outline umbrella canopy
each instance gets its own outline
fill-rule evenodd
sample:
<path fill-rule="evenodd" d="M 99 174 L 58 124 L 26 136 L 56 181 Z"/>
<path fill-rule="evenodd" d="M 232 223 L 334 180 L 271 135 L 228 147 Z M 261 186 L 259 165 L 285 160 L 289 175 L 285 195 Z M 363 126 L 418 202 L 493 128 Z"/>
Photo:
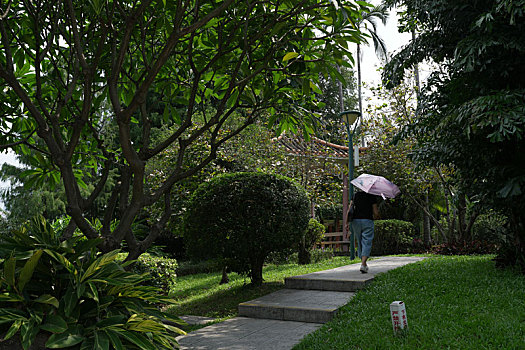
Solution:
<path fill-rule="evenodd" d="M 385 178 L 381 176 L 366 174 L 362 174 L 356 178 L 351 181 L 353 185 L 367 193 L 375 195 L 380 195 L 383 199 L 388 198 L 393 198 L 399 194 L 400 192 L 399 188 L 394 184 Z"/>

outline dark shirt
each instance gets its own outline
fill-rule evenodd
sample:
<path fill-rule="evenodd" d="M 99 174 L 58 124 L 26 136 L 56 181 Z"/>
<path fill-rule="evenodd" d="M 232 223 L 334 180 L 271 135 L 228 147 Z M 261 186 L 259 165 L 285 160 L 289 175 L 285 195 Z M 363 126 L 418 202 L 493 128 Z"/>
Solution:
<path fill-rule="evenodd" d="M 378 198 L 377 196 L 373 195 L 363 192 L 356 192 L 353 199 L 355 204 L 355 212 L 353 218 L 356 219 L 368 219 L 373 220 L 373 204 L 377 204 Z"/>

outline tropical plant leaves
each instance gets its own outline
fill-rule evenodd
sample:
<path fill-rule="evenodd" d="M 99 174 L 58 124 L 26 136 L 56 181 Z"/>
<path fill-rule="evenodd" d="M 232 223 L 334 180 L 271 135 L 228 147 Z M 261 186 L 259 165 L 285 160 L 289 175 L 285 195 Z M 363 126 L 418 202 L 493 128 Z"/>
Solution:
<path fill-rule="evenodd" d="M 44 294 L 35 299 L 34 301 L 38 303 L 47 304 L 51 305 L 57 308 L 59 307 L 59 301 L 53 296 L 48 294 Z"/>
<path fill-rule="evenodd" d="M 54 333 L 60 333 L 65 332 L 68 328 L 68 326 L 66 322 L 63 318 L 58 315 L 48 315 L 45 319 L 44 323 L 40 325 L 40 328 L 49 332 Z"/>
<path fill-rule="evenodd" d="M 4 262 L 4 279 L 7 284 L 11 287 L 15 287 L 15 279 L 16 259 L 12 256 Z"/>
<path fill-rule="evenodd" d="M 116 259 L 119 252 L 119 250 L 115 250 L 101 256 L 98 258 L 89 266 L 80 279 L 80 282 L 84 282 L 87 279 L 92 276 L 99 270 Z"/>
<path fill-rule="evenodd" d="M 107 350 L 109 350 L 110 344 L 110 339 L 105 332 L 99 332 L 97 330 L 94 334 L 94 349 Z"/>
<path fill-rule="evenodd" d="M 34 320 L 30 320 L 29 322 L 24 322 L 21 324 L 20 331 L 21 340 L 22 346 L 24 350 L 28 350 L 35 338 L 39 331 L 39 328 Z"/>
<path fill-rule="evenodd" d="M 25 286 L 30 280 L 36 267 L 43 252 L 43 250 L 37 250 L 30 259 L 29 259 L 21 270 L 18 284 L 18 288 L 19 292 L 23 291 Z"/>
<path fill-rule="evenodd" d="M 119 337 L 119 333 L 117 331 L 109 330 L 111 329 L 106 329 L 105 332 L 109 339 L 111 344 L 115 349 L 116 350 L 125 350 L 125 349 Z"/>
<path fill-rule="evenodd" d="M 20 328 L 22 324 L 22 320 L 18 319 L 17 321 L 16 319 L 8 330 L 4 338 L 4 340 L 7 340 L 11 338 Z"/>
<path fill-rule="evenodd" d="M 23 349 L 28 349 L 33 342 L 37 333 L 43 331 L 52 333 L 46 344 L 47 348 L 61 348 L 74 346 L 80 344 L 80 349 L 125 349 L 137 346 L 142 349 L 155 349 L 159 346 L 176 343 L 174 334 L 183 332 L 176 327 L 164 325 L 163 319 L 168 318 L 153 305 L 170 302 L 169 298 L 160 295 L 155 287 L 141 285 L 146 276 L 123 270 L 123 265 L 116 261 L 118 251 L 97 255 L 92 250 L 98 240 L 82 241 L 71 239 L 66 245 L 58 239 L 57 234 L 45 220 L 32 220 L 30 229 L 19 230 L 17 234 L 10 237 L 6 242 L 0 241 L 0 258 L 4 258 L 4 263 L 0 294 L 0 303 L 12 303 L 13 308 L 0 308 L 0 323 L 9 325 L 5 337 L 9 338 L 19 333 Z M 23 251 L 20 258 L 11 249 Z M 31 298 L 28 298 L 27 290 L 31 284 Z M 35 250 L 35 246 L 46 247 Z M 34 297 L 34 292 L 41 292 Z M 60 300 L 54 295 L 60 295 Z"/>
<path fill-rule="evenodd" d="M 156 347 L 144 336 L 135 332 L 129 331 L 122 331 L 124 332 L 120 332 L 120 335 L 133 344 L 143 350 L 156 350 Z"/>
<path fill-rule="evenodd" d="M 53 349 L 69 347 L 79 344 L 86 339 L 80 334 L 74 331 L 77 330 L 71 330 L 70 332 L 66 332 L 57 334 L 52 334 L 49 338 L 46 343 L 46 347 Z"/>

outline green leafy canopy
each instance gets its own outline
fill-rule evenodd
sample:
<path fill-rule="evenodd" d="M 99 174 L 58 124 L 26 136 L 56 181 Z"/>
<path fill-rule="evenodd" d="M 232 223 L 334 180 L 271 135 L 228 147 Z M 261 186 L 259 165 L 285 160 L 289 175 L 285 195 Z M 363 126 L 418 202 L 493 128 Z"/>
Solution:
<path fill-rule="evenodd" d="M 0 102 L 3 106 L 0 121 L 0 150 L 9 148 L 25 156 L 30 168 L 23 174 L 26 182 L 35 186 L 63 182 L 67 213 L 85 236 L 92 239 L 102 236 L 104 252 L 119 248 L 124 238 L 132 251 L 131 259 L 143 252 L 160 233 L 174 212 L 170 205 L 162 204 L 162 209 L 146 238 L 129 235 L 132 223 L 145 207 L 169 202 L 166 198 L 177 183 L 196 174 L 214 159 L 221 146 L 258 119 L 264 119 L 279 132 L 289 130 L 308 134 L 314 130 L 320 76 L 340 78 L 333 68 L 336 64 L 349 67 L 353 64 L 348 43 L 362 42 L 363 37 L 355 24 L 370 6 L 364 1 L 249 1 L 227 0 L 219 3 L 213 0 L 180 2 L 162 0 L 136 1 L 109 1 L 89 0 L 57 2 L 45 0 L 40 2 L 10 1 L 8 9 L 2 8 L 0 55 Z M 176 160 L 162 184 L 155 188 L 145 185 L 148 174 L 145 167 L 173 145 L 177 147 Z M 193 146 L 204 140 L 208 154 L 190 168 L 184 166 Z M 231 119 L 238 120 L 234 128 L 221 132 Z M 103 225 L 100 231 L 91 224 L 96 216 Z M 97 209 L 97 200 L 105 203 Z M 111 223 L 118 218 L 118 224 L 112 227 Z M 160 137 L 165 129 L 171 132 Z"/>

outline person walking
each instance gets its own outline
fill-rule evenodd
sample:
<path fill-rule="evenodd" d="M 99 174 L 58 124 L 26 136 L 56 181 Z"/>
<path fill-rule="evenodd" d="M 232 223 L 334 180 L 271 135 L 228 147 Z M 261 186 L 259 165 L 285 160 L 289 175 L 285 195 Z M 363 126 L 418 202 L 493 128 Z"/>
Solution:
<path fill-rule="evenodd" d="M 379 219 L 379 212 L 378 205 L 379 197 L 365 192 L 357 191 L 354 195 L 350 203 L 349 209 L 347 213 L 348 221 L 350 223 L 352 231 L 357 239 L 358 245 L 358 256 L 361 260 L 361 264 L 360 271 L 363 273 L 368 273 L 369 269 L 367 263 L 371 251 L 373 238 L 374 238 L 374 220 Z M 354 206 L 354 210 L 351 217 L 349 215 L 353 204 Z"/>

